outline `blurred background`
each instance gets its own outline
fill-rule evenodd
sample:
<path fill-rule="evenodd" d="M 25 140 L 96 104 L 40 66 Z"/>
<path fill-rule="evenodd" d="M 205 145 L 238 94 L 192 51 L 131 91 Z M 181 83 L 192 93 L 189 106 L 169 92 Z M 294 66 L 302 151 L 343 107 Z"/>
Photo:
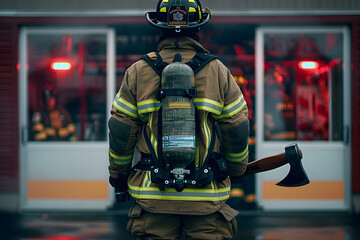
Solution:
<path fill-rule="evenodd" d="M 62 211 L 94 211 L 103 212 L 128 209 L 129 205 L 115 205 L 113 189 L 108 185 L 107 158 L 108 142 L 107 125 L 112 101 L 121 83 L 126 68 L 145 54 L 156 49 L 160 33 L 145 22 L 144 13 L 155 9 L 157 1 L 123 0 L 87 1 L 2 0 L 0 6 L 0 209 L 5 212 Z M 248 105 L 251 128 L 250 139 L 250 161 L 283 152 L 286 145 L 297 142 L 304 155 L 302 162 L 311 182 L 306 186 L 295 188 L 286 188 L 275 185 L 287 175 L 289 166 L 247 177 L 246 182 L 232 186 L 229 204 L 241 211 L 285 212 L 289 211 L 360 212 L 360 2 L 356 0 L 282 1 L 252 0 L 230 1 L 202 0 L 202 8 L 209 7 L 213 12 L 211 23 L 201 29 L 200 42 L 229 68 L 243 93 Z M 53 116 L 48 116 L 48 122 L 67 119 L 67 128 L 61 130 L 64 139 L 52 139 L 43 137 L 44 130 L 49 136 L 53 130 L 49 127 L 41 128 L 41 121 L 49 90 L 59 108 Z"/>

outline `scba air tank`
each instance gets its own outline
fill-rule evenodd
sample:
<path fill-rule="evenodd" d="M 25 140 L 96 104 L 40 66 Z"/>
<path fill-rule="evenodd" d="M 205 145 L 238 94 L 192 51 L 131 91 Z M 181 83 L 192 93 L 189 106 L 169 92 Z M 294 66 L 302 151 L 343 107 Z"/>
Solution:
<path fill-rule="evenodd" d="M 174 62 L 165 67 L 162 73 L 161 86 L 160 94 L 162 94 L 162 146 L 163 158 L 166 164 L 171 168 L 184 168 L 192 162 L 195 158 L 195 120 L 195 106 L 193 100 L 196 94 L 193 70 L 188 65 L 181 63 L 181 54 L 175 54 Z"/>

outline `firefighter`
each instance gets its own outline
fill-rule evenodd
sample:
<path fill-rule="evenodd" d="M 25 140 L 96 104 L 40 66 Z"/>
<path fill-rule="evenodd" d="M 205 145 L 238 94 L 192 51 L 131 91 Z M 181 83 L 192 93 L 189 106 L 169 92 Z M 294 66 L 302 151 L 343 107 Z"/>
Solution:
<path fill-rule="evenodd" d="M 145 15 L 147 20 L 152 26 L 160 28 L 163 34 L 158 45 L 158 52 L 149 53 L 126 70 L 121 86 L 114 100 L 108 125 L 109 129 L 109 182 L 115 189 L 117 202 L 125 202 L 130 194 L 135 201 L 129 212 L 129 219 L 126 229 L 135 239 L 180 239 L 183 233 L 186 239 L 232 239 L 236 233 L 237 225 L 235 217 L 239 213 L 224 202 L 229 198 L 231 182 L 238 182 L 245 171 L 248 160 L 248 139 L 249 131 L 248 110 L 243 94 L 226 66 L 208 52 L 199 42 L 198 30 L 210 20 L 211 14 L 209 9 L 203 10 L 198 0 L 160 0 L 157 5 L 156 12 L 149 12 Z M 196 134 L 195 141 L 191 143 L 192 136 L 180 140 L 174 144 L 190 146 L 194 145 L 194 160 L 185 168 L 174 168 L 163 160 L 162 152 L 169 142 L 161 136 L 164 123 L 161 118 L 164 113 L 163 99 L 169 94 L 190 99 L 190 103 L 196 105 Z M 191 67 L 194 73 L 195 89 L 175 89 L 168 91 L 161 89 L 163 83 L 160 79 L 167 66 L 179 61 Z M 187 108 L 186 104 L 173 104 L 173 108 Z M 175 118 L 174 122 L 184 120 Z M 183 69 L 181 64 L 179 69 Z"/>
<path fill-rule="evenodd" d="M 57 105 L 57 100 L 54 89 L 53 85 L 46 84 L 44 88 L 43 95 L 43 99 L 44 105 L 43 109 L 35 112 L 32 117 L 32 127 L 33 139 L 36 141 L 76 141 L 75 126 L 70 115 L 67 110 Z"/>

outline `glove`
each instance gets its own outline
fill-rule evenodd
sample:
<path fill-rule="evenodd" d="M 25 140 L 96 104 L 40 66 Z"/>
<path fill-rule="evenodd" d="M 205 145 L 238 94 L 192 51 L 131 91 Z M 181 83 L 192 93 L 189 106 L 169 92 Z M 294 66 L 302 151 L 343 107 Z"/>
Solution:
<path fill-rule="evenodd" d="M 109 176 L 109 181 L 111 185 L 111 186 L 115 188 L 115 192 L 116 200 L 118 203 L 126 202 L 124 201 L 130 200 L 130 195 L 128 192 L 127 181 L 126 177 L 123 177 L 119 176 L 118 179 L 117 179 L 110 177 Z"/>

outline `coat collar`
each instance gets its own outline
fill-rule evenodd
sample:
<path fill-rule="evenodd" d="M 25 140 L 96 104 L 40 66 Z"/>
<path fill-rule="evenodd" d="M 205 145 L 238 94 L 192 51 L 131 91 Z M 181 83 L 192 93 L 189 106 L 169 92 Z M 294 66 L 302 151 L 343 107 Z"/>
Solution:
<path fill-rule="evenodd" d="M 170 49 L 184 49 L 193 50 L 197 52 L 211 53 L 203 47 L 200 43 L 193 39 L 189 37 L 186 37 L 182 36 L 180 37 L 173 37 L 167 38 L 162 41 L 158 44 L 158 51 L 160 52 L 161 50 Z"/>

